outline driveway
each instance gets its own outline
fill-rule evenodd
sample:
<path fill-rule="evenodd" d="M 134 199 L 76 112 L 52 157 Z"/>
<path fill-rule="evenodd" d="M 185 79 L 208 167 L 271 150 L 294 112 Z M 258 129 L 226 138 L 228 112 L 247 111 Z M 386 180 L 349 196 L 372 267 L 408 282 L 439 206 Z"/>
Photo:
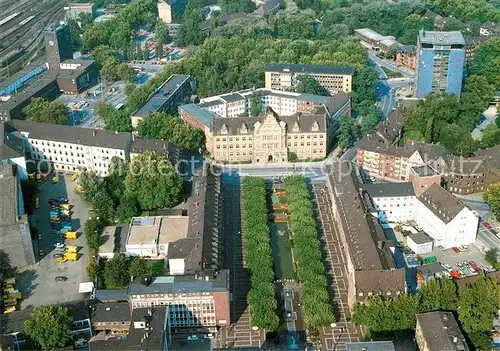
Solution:
<path fill-rule="evenodd" d="M 28 267 L 20 272 L 17 278 L 23 297 L 21 308 L 78 300 L 84 297 L 78 293 L 79 283 L 87 281 L 86 267 L 88 263 L 88 252 L 83 234 L 83 227 L 88 216 L 89 207 L 80 196 L 73 192 L 77 182 L 71 182 L 68 176 L 61 176 L 58 183 L 52 184 L 51 177 L 40 184 L 40 208 L 30 218 L 31 223 L 42 235 L 42 241 L 34 240 L 35 253 L 38 261 L 35 265 Z M 68 245 L 78 245 L 80 257 L 76 262 L 70 261 L 63 263 L 58 263 L 54 258 L 54 242 L 61 237 L 51 233 L 49 218 L 50 207 L 47 201 L 51 198 L 67 198 L 73 207 L 72 223 L 73 231 L 79 231 L 79 238 L 65 241 Z M 68 278 L 65 282 L 55 282 L 55 276 L 64 276 Z M 39 255 L 41 250 L 43 254 Z"/>

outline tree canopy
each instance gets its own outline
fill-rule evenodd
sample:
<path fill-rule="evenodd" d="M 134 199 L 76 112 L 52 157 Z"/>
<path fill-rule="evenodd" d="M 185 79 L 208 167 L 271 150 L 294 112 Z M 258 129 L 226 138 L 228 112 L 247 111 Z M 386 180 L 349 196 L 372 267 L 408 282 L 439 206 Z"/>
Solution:
<path fill-rule="evenodd" d="M 488 204 L 490 207 L 493 214 L 497 220 L 500 219 L 500 182 L 498 182 L 488 186 L 483 194 L 484 199 Z"/>
<path fill-rule="evenodd" d="M 111 289 L 120 289 L 126 287 L 130 280 L 129 275 L 129 269 L 127 260 L 126 256 L 122 253 L 116 253 L 113 258 L 107 261 L 104 266 L 104 270 L 103 275 L 106 287 L 106 288 Z"/>
<path fill-rule="evenodd" d="M 138 205 L 141 210 L 151 210 L 165 208 L 169 208 L 175 205 L 181 200 L 182 180 L 178 173 L 176 168 L 172 166 L 166 156 L 158 155 L 151 151 L 146 151 L 130 161 L 124 180 L 125 188 L 125 193 L 135 199 Z"/>
<path fill-rule="evenodd" d="M 268 217 L 265 179 L 254 177 L 245 177 L 242 182 L 242 191 L 245 215 L 245 232 L 244 240 L 247 253 L 247 263 L 250 274 L 250 291 L 248 292 L 247 299 L 250 310 L 250 321 L 252 326 L 256 326 L 267 331 L 273 331 L 278 328 L 279 320 L 277 314 L 277 305 L 276 294 L 274 284 L 274 277 L 272 253 L 270 239 L 270 232 L 268 224 Z"/>
<path fill-rule="evenodd" d="M 475 49 L 474 60 L 470 70 L 472 74 L 484 76 L 491 85 L 496 89 L 500 89 L 500 38 L 496 37 L 497 38 L 492 38 L 482 43 Z"/>
<path fill-rule="evenodd" d="M 66 124 L 68 121 L 68 111 L 66 106 L 55 101 L 49 101 L 43 98 L 35 98 L 31 100 L 30 104 L 23 109 L 23 111 L 26 115 L 27 119 L 38 122 L 56 124 Z"/>
<path fill-rule="evenodd" d="M 312 76 L 308 74 L 303 74 L 298 77 L 297 92 L 302 93 L 308 94 L 312 94 L 324 96 L 330 96 L 328 90 L 321 86 L 317 80 Z"/>
<path fill-rule="evenodd" d="M 140 135 L 152 138 L 166 140 L 182 148 L 190 150 L 204 149 L 204 134 L 199 130 L 189 125 L 183 123 L 178 117 L 170 115 L 164 112 L 153 112 L 145 117 L 139 124 L 137 129 Z"/>
<path fill-rule="evenodd" d="M 70 328 L 72 320 L 72 316 L 69 310 L 65 307 L 53 305 L 36 307 L 31 313 L 29 319 L 24 324 L 24 331 L 28 338 L 45 350 L 52 350 L 64 347 L 70 338 L 71 332 Z"/>
<path fill-rule="evenodd" d="M 353 146 L 360 134 L 359 126 L 356 124 L 354 119 L 349 116 L 340 116 L 340 122 L 339 137 L 338 144 L 340 148 L 345 150 Z"/>
<path fill-rule="evenodd" d="M 329 294 L 326 288 L 327 284 L 318 235 L 316 227 L 315 216 L 305 178 L 302 176 L 289 176 L 285 178 L 285 190 L 290 213 L 290 219 L 293 243 L 293 251 L 297 269 L 297 275 L 302 284 L 301 295 L 304 307 L 304 319 L 309 328 L 318 330 L 321 326 L 325 326 L 333 323 L 335 319 L 329 299 Z"/>

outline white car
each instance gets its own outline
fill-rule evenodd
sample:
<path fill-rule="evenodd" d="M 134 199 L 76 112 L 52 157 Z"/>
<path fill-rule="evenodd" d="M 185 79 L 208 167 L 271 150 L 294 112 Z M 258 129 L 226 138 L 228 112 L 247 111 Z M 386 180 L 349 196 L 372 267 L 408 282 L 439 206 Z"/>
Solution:
<path fill-rule="evenodd" d="M 63 249 L 65 248 L 65 244 L 64 243 L 56 242 L 55 244 L 54 242 L 54 247 L 57 249 Z"/>
<path fill-rule="evenodd" d="M 204 335 L 205 340 L 206 339 L 213 339 L 214 337 L 215 336 L 211 333 L 210 333 L 206 335 Z"/>
<path fill-rule="evenodd" d="M 198 336 L 194 335 L 191 335 L 187 337 L 187 341 L 193 341 L 198 340 Z"/>
<path fill-rule="evenodd" d="M 452 270 L 452 267 L 448 264 L 443 264 L 442 266 L 449 272 L 453 271 Z"/>

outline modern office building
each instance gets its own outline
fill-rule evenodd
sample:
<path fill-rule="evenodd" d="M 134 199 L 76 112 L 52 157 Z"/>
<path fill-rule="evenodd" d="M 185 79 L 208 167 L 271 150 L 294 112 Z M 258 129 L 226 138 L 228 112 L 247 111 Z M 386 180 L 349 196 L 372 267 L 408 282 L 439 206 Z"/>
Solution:
<path fill-rule="evenodd" d="M 465 61 L 465 42 L 461 32 L 457 31 L 443 32 L 427 31 L 423 30 L 419 32 L 417 47 L 417 54 L 416 89 L 416 97 L 420 98 L 426 96 L 431 93 L 440 93 L 455 94 L 459 99 L 461 91 Z"/>
<path fill-rule="evenodd" d="M 417 316 L 417 321 L 415 333 L 415 337 L 420 351 L 432 351 L 436 350 L 449 351 L 468 351 L 469 349 L 465 338 L 452 312 L 435 311 L 419 314 Z"/>
<path fill-rule="evenodd" d="M 340 92 L 350 93 L 352 89 L 352 79 L 355 70 L 351 67 L 327 66 L 306 65 L 298 64 L 273 64 L 266 67 L 265 74 L 265 88 L 272 89 L 290 91 L 294 91 L 301 75 L 309 75 L 315 78 L 320 85 L 334 95 Z"/>
<path fill-rule="evenodd" d="M 184 122 L 197 128 L 205 134 L 206 149 L 214 159 L 223 161 L 286 162 L 290 153 L 295 154 L 298 159 L 309 159 L 324 158 L 331 147 L 338 130 L 340 115 L 351 115 L 350 97 L 342 91 L 333 97 L 328 97 L 279 91 L 268 89 L 256 89 L 243 91 L 202 99 L 200 103 L 179 106 L 179 113 Z M 259 95 L 266 110 L 259 116 L 250 116 L 252 96 Z"/>
<path fill-rule="evenodd" d="M 163 111 L 175 113 L 179 105 L 187 102 L 196 89 L 196 82 L 191 76 L 174 74 L 167 79 L 159 88 L 155 90 L 144 104 L 136 111 L 132 114 L 131 119 L 132 127 L 136 128 L 142 119 L 152 112 L 159 112 Z"/>
<path fill-rule="evenodd" d="M 8 255 L 10 262 L 13 267 L 21 267 L 35 264 L 35 257 L 28 218 L 25 212 L 24 203 L 20 180 L 17 174 L 17 167 L 12 164 L 6 163 L 0 165 L 0 236 L 1 250 Z"/>
<path fill-rule="evenodd" d="M 68 24 L 61 24 L 57 26 L 50 26 L 44 31 L 45 45 L 47 56 L 47 62 L 50 69 L 58 69 L 62 61 L 73 58 L 73 54 L 71 46 L 71 38 Z"/>

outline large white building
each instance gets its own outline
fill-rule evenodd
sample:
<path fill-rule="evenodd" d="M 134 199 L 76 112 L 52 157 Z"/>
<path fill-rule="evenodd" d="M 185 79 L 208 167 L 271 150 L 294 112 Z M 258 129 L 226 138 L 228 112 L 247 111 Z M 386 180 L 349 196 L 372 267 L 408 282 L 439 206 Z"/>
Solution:
<path fill-rule="evenodd" d="M 79 172 L 83 170 L 95 171 L 99 176 L 107 176 L 111 158 L 117 157 L 127 162 L 146 150 L 152 150 L 159 154 L 167 156 L 172 163 L 177 162 L 181 156 L 180 151 L 177 147 L 164 141 L 140 138 L 128 133 L 41 123 L 23 120 L 12 120 L 1 126 L 5 129 L 5 138 L 10 138 L 9 141 L 22 140 L 19 150 L 25 153 L 23 157 L 10 157 L 10 162 L 18 165 L 21 180 L 26 178 L 26 163 L 23 159 L 36 163 L 40 170 L 56 170 L 66 172 Z"/>
<path fill-rule="evenodd" d="M 364 185 L 363 189 L 371 197 L 375 210 L 375 214 L 381 221 L 394 222 L 402 222 L 412 220 L 428 235 L 434 240 L 434 246 L 449 248 L 473 243 L 476 238 L 479 219 L 464 205 L 460 201 L 437 184 L 430 185 L 418 198 L 415 194 L 412 183 L 377 183 Z"/>

